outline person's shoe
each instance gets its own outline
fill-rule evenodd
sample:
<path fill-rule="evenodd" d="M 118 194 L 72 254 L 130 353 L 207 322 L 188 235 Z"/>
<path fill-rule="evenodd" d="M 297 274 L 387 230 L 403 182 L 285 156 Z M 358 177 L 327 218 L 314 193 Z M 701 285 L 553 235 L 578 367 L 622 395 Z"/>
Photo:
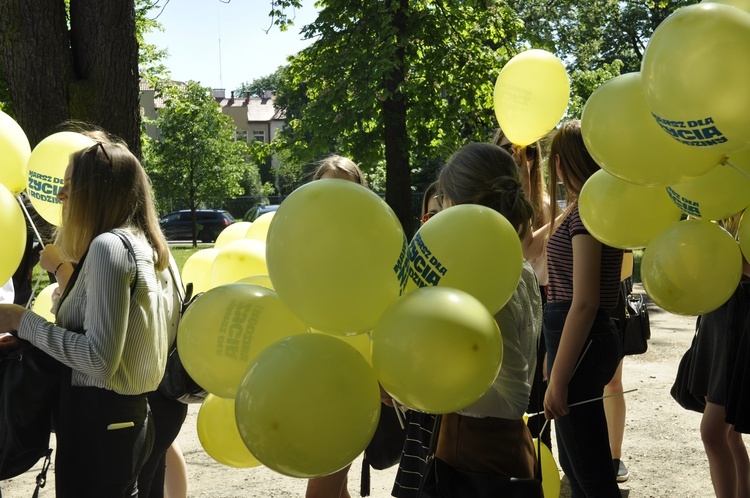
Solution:
<path fill-rule="evenodd" d="M 619 459 L 613 459 L 613 463 L 616 474 L 616 482 L 620 483 L 628 481 L 629 473 L 627 468 L 623 462 Z"/>

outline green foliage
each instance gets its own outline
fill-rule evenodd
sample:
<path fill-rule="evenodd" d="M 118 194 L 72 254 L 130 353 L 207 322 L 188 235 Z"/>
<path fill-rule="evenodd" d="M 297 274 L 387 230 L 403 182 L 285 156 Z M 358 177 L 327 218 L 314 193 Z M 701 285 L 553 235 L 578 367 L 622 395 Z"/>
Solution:
<path fill-rule="evenodd" d="M 136 37 L 139 47 L 139 70 L 141 78 L 145 78 L 151 86 L 155 86 L 158 81 L 166 79 L 168 75 L 168 70 L 163 62 L 167 56 L 167 50 L 158 48 L 154 45 L 145 42 L 145 34 L 155 30 L 163 32 L 163 28 L 156 20 L 149 17 L 149 13 L 155 9 L 158 3 L 150 0 L 135 0 L 136 29 Z"/>
<path fill-rule="evenodd" d="M 496 126 L 492 103 L 494 83 L 501 67 L 520 47 L 517 42 L 521 25 L 513 12 L 502 2 L 437 1 L 409 1 L 404 31 L 399 33 L 389 17 L 389 2 L 352 2 L 344 0 L 331 0 L 323 3 L 317 20 L 302 29 L 306 37 L 317 39 L 311 46 L 291 58 L 289 68 L 283 74 L 276 102 L 286 113 L 288 126 L 277 148 L 286 150 L 297 163 L 309 163 L 334 151 L 352 158 L 368 172 L 385 163 L 384 134 L 388 126 L 383 115 L 383 103 L 398 94 L 404 98 L 407 106 L 408 143 L 411 169 L 430 170 L 426 183 L 432 181 L 436 165 L 466 141 L 486 141 Z M 386 85 L 402 48 L 405 52 L 404 80 L 393 91 Z"/>
<path fill-rule="evenodd" d="M 240 184 L 243 180 L 252 179 L 251 167 L 247 160 L 247 146 L 243 142 L 234 142 L 234 128 L 232 118 L 222 114 L 209 88 L 201 87 L 197 82 L 189 82 L 186 87 L 168 85 L 159 89 L 167 100 L 154 124 L 160 131 L 159 137 L 148 144 L 144 162 L 153 182 L 160 208 L 164 209 L 164 203 L 168 200 L 191 209 L 220 206 L 223 199 L 243 194 Z"/>
<path fill-rule="evenodd" d="M 254 97 L 261 98 L 265 96 L 266 91 L 276 92 L 280 85 L 285 68 L 284 66 L 277 68 L 277 71 L 269 75 L 255 79 L 251 82 L 242 83 L 240 87 L 235 90 L 235 97 Z"/>

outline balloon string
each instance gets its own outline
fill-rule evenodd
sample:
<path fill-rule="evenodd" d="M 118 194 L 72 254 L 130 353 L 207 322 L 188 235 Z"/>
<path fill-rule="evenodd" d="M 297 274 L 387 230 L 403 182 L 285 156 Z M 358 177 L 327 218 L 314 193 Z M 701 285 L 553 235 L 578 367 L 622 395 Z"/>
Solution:
<path fill-rule="evenodd" d="M 733 168 L 747 177 L 750 178 L 750 172 L 744 170 L 738 167 L 734 164 L 728 159 L 725 159 L 723 163 L 724 164 L 729 166 Z"/>
<path fill-rule="evenodd" d="M 16 200 L 17 200 L 37 239 L 42 247 L 44 247 L 44 242 L 23 202 L 20 194 L 16 196 Z M 36 280 L 32 289 L 32 291 L 28 301 L 25 307 L 29 309 L 35 297 L 37 289 L 41 281 L 41 274 Z"/>
<path fill-rule="evenodd" d="M 599 397 L 590 399 L 583 401 L 574 403 L 569 405 L 569 407 L 572 407 L 611 397 L 616 396 L 624 395 L 624 394 L 633 392 L 639 390 L 636 388 L 617 393 L 613 393 Z M 540 411 L 532 414 L 527 414 L 528 419 L 529 418 L 540 415 L 544 413 L 544 411 Z"/>
<path fill-rule="evenodd" d="M 398 405 L 394 399 L 393 406 L 393 407 L 396 413 L 396 417 L 402 430 L 406 429 L 405 428 L 404 422 L 402 418 L 402 415 L 401 410 Z"/>

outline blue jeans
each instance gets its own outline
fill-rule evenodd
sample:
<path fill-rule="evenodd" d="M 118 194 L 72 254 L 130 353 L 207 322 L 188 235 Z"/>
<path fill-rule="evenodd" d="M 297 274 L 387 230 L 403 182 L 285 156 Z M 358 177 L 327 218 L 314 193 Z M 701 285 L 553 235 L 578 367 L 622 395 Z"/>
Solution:
<path fill-rule="evenodd" d="M 555 424 L 560 464 L 569 481 L 573 497 L 620 498 L 621 494 L 617 485 L 609 443 L 606 418 L 602 401 L 598 400 L 570 408 L 569 415 L 555 420 Z M 621 337 L 614 322 L 606 311 L 599 310 L 582 351 L 586 351 L 568 385 L 568 404 L 602 397 L 605 384 L 612 379 L 623 353 Z M 571 302 L 554 302 L 545 304 L 543 324 L 543 330 L 548 356 L 548 371 L 551 372 L 561 339 L 563 328 Z"/>

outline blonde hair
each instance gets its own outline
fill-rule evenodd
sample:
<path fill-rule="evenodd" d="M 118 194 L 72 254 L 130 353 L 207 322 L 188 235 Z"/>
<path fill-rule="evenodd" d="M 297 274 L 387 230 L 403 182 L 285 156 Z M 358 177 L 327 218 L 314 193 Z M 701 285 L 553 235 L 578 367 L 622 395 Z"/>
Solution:
<path fill-rule="evenodd" d="M 460 148 L 441 169 L 438 177 L 439 191 L 456 204 L 477 204 L 491 208 L 503 215 L 516 229 L 521 239 L 530 231 L 534 211 L 522 188 L 516 163 L 512 156 L 498 146 L 487 143 L 471 143 Z"/>
<path fill-rule="evenodd" d="M 320 161 L 313 175 L 312 180 L 317 180 L 321 179 L 323 175 L 329 172 L 342 173 L 347 176 L 353 181 L 363 186 L 368 187 L 367 182 L 363 174 L 358 165 L 348 158 L 337 155 L 331 155 Z"/>
<path fill-rule="evenodd" d="M 143 235 L 154 250 L 156 267 L 160 271 L 166 268 L 169 262 L 169 252 L 168 245 L 160 228 L 155 208 L 148 176 L 137 158 L 121 143 L 112 143 L 100 133 L 90 135 L 99 139 L 95 145 L 72 154 L 70 159 L 71 175 L 68 192 L 69 196 L 64 209 L 62 222 L 57 235 L 57 243 L 65 255 L 75 262 L 80 261 L 96 236 L 117 228 L 127 228 Z"/>
<path fill-rule="evenodd" d="M 580 120 L 573 120 L 563 123 L 554 134 L 551 141 L 549 158 L 550 162 L 549 177 L 550 210 L 557 207 L 557 183 L 559 179 L 566 189 L 567 203 L 566 214 L 577 204 L 581 188 L 588 178 L 598 171 L 600 167 L 591 156 L 585 146 L 581 131 Z M 556 227 L 556 223 L 550 223 L 550 236 Z M 554 220 L 554 212 L 550 217 Z M 560 175 L 558 180 L 558 170 Z M 557 166 L 559 160 L 559 169 Z"/>
<path fill-rule="evenodd" d="M 531 167 L 529 171 L 529 185 L 530 191 L 526 193 L 528 199 L 534 208 L 535 214 L 533 220 L 532 227 L 535 229 L 539 228 L 545 224 L 547 204 L 550 198 L 548 194 L 544 179 L 543 170 L 544 161 L 543 159 L 541 142 L 537 141 L 526 146 L 527 150 L 534 150 L 533 159 L 529 159 L 527 154 L 527 161 L 531 162 Z M 493 136 L 492 143 L 502 147 L 501 143 L 506 136 L 500 127 L 498 128 Z"/>

